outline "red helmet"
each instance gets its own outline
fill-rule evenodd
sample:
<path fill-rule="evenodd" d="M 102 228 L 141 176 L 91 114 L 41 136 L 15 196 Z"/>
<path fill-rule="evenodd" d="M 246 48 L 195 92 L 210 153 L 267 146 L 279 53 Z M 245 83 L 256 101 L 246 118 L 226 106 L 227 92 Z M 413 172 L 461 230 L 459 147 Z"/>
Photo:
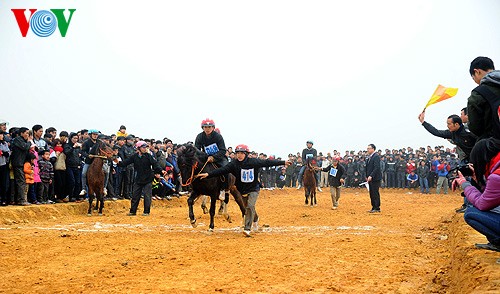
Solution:
<path fill-rule="evenodd" d="M 201 126 L 202 127 L 207 126 L 211 126 L 215 127 L 215 124 L 213 120 L 208 118 L 207 118 L 203 120 L 202 119 Z"/>
<path fill-rule="evenodd" d="M 243 144 L 240 144 L 236 146 L 235 151 L 236 152 L 245 152 L 249 153 L 250 151 L 247 145 Z"/>

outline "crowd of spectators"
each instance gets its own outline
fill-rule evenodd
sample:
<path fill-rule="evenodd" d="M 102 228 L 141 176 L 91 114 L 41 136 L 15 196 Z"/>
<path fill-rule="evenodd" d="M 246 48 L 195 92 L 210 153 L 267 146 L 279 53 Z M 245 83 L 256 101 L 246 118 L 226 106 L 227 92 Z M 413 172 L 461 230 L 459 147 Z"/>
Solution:
<path fill-rule="evenodd" d="M 430 188 L 436 188 L 435 193 L 439 194 L 442 188 L 444 194 L 447 194 L 452 180 L 456 174 L 455 171 L 459 164 L 455 148 L 446 148 L 442 146 L 416 148 L 408 147 L 397 149 L 378 150 L 381 159 L 382 183 L 382 188 L 417 190 L 424 194 L 432 193 Z M 366 181 L 366 165 L 367 151 L 347 151 L 343 154 L 336 150 L 332 152 L 324 154 L 320 151 L 315 161 L 318 167 L 324 168 L 330 165 L 334 157 L 340 158 L 340 163 L 346 171 L 344 188 L 360 188 L 360 184 Z M 288 158 L 293 164 L 285 168 L 268 168 L 261 173 L 261 182 L 264 188 L 270 189 L 288 187 L 298 187 L 299 170 L 304 164 L 300 153 L 295 154 L 289 153 Z M 318 170 L 319 188 L 328 187 L 328 172 Z M 268 157 L 264 154 L 257 155 L 264 159 Z"/>
<path fill-rule="evenodd" d="M 18 205 L 47 204 L 83 201 L 86 197 L 85 180 L 86 182 L 85 163 L 91 163 L 91 142 L 100 139 L 113 147 L 114 157 L 108 160 L 104 170 L 107 174 L 105 187 L 106 199 L 131 199 L 134 176 L 133 166 L 121 167 L 114 162 L 114 158 L 125 160 L 136 153 L 135 143 L 143 140 L 148 143 L 150 152 L 167 173 L 165 177 L 156 174 L 153 184 L 153 199 L 166 199 L 186 193 L 182 188 L 176 160 L 175 144 L 168 137 L 161 140 L 141 138 L 127 133 L 125 126 L 121 126 L 116 134 L 106 135 L 94 130 L 82 130 L 75 132 L 59 131 L 52 127 L 45 129 L 39 124 L 34 125 L 31 129 L 12 127 L 7 130 L 7 121 L 0 121 L 0 187 L 1 205 Z M 420 188 L 422 193 L 429 193 L 429 187 L 437 186 L 438 194 L 442 183 L 446 194 L 450 177 L 449 172 L 459 164 L 454 149 L 427 146 L 416 150 L 410 148 L 378 150 L 381 157 L 381 169 L 383 173 L 383 187 L 389 188 L 412 189 Z M 331 162 L 332 156 L 338 156 L 346 171 L 345 188 L 359 188 L 359 184 L 365 180 L 365 165 L 366 151 L 346 151 L 344 155 L 335 150 L 324 154 L 320 152 L 315 163 L 321 168 L 327 167 Z M 271 189 L 298 186 L 299 171 L 302 166 L 302 159 L 299 153 L 289 154 L 288 159 L 292 162 L 291 166 L 262 168 L 260 175 L 260 182 L 263 189 Z M 327 172 L 318 171 L 319 187 L 328 187 Z M 250 152 L 249 157 L 264 159 L 275 159 L 273 155 L 268 156 L 264 153 Z M 226 153 L 229 161 L 233 160 L 235 155 L 231 147 L 228 147 Z"/>

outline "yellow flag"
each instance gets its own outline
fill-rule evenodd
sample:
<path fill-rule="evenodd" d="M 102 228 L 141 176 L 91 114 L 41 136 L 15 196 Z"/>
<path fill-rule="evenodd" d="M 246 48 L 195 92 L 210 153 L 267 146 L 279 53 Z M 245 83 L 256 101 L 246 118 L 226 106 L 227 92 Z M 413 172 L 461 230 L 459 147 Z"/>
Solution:
<path fill-rule="evenodd" d="M 424 112 L 427 107 L 431 105 L 442 101 L 450 98 L 456 95 L 458 91 L 458 88 L 448 88 L 441 85 L 438 85 L 438 86 L 428 102 L 424 109 Z"/>

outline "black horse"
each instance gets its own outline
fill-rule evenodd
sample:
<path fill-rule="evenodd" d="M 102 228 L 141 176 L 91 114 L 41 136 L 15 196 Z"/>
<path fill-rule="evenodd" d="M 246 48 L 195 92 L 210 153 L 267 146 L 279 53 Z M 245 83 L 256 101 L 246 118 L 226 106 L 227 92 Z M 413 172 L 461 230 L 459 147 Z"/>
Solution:
<path fill-rule="evenodd" d="M 180 170 L 183 186 L 191 185 L 192 189 L 192 192 L 188 199 L 189 213 L 190 221 L 193 227 L 196 227 L 196 219 L 194 215 L 193 208 L 194 203 L 197 198 L 202 195 L 206 195 L 211 198 L 209 211 L 210 215 L 210 220 L 209 231 L 213 231 L 214 227 L 214 221 L 216 202 L 219 198 L 219 195 L 222 188 L 223 181 L 228 181 L 228 187 L 230 188 L 230 192 L 239 206 L 243 217 L 245 214 L 245 206 L 241 195 L 236 188 L 234 175 L 230 174 L 225 178 L 218 177 L 200 180 L 195 176 L 202 172 L 209 172 L 217 168 L 214 164 L 207 162 L 209 156 L 190 144 L 182 144 L 177 150 L 177 162 Z"/>

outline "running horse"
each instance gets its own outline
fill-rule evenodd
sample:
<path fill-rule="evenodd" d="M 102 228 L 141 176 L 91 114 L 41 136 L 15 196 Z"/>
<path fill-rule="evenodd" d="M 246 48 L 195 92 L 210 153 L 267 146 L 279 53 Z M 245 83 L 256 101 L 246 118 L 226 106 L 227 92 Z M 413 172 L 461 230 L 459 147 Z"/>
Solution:
<path fill-rule="evenodd" d="M 303 177 L 303 184 L 305 192 L 305 205 L 307 206 L 310 199 L 310 203 L 311 207 L 313 206 L 317 206 L 316 191 L 316 185 L 317 187 L 316 178 L 316 168 L 314 167 L 315 161 L 314 159 L 310 158 L 308 158 L 306 162 L 306 166 Z"/>
<path fill-rule="evenodd" d="M 217 177 L 199 180 L 196 176 L 202 172 L 209 172 L 218 168 L 213 164 L 208 164 L 208 155 L 201 151 L 191 144 L 183 144 L 176 150 L 177 154 L 177 162 L 180 170 L 182 182 L 181 183 L 182 187 L 191 185 L 192 191 L 188 199 L 189 213 L 190 222 L 193 227 L 197 226 L 193 210 L 193 206 L 198 197 L 205 195 L 210 196 L 210 210 L 209 208 L 210 220 L 209 231 L 213 231 L 214 227 L 214 221 L 216 202 L 219 198 L 220 193 L 223 181 L 227 179 L 230 191 L 238 205 L 244 218 L 246 208 L 243 202 L 242 196 L 236 188 L 235 183 L 235 178 L 231 173 L 226 177 Z"/>
<path fill-rule="evenodd" d="M 105 164 L 104 160 L 109 158 L 114 154 L 110 146 L 104 142 L 98 139 L 93 147 L 92 146 L 91 153 L 96 149 L 97 154 L 89 154 L 89 157 L 93 159 L 89 167 L 87 172 L 88 196 L 89 205 L 88 210 L 88 215 L 90 216 L 93 214 L 91 213 L 94 196 L 96 199 L 96 203 L 95 210 L 99 209 L 97 214 L 102 215 L 104 204 L 104 189 L 105 173 L 103 169 L 103 165 Z"/>

